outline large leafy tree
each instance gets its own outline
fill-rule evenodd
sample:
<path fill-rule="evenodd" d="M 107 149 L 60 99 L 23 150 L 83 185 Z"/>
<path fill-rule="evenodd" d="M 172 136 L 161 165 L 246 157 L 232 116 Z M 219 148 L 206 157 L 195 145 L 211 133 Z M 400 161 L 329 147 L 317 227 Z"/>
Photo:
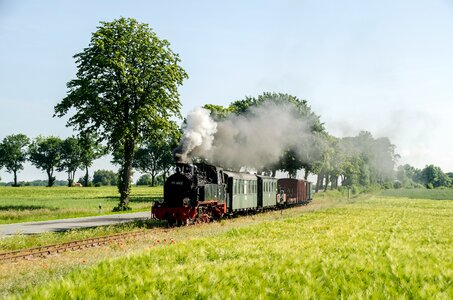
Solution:
<path fill-rule="evenodd" d="M 63 141 L 61 145 L 61 158 L 56 171 L 65 171 L 68 175 L 68 185 L 69 187 L 73 186 L 75 173 L 82 165 L 82 154 L 84 150 L 81 146 L 79 139 L 73 137 L 69 137 Z"/>
<path fill-rule="evenodd" d="M 52 187 L 56 179 L 53 175 L 55 170 L 60 163 L 61 155 L 61 150 L 63 142 L 60 138 L 51 136 L 47 137 L 38 136 L 31 144 L 29 147 L 29 159 L 34 166 L 45 171 L 48 177 L 48 185 L 46 186 Z"/>
<path fill-rule="evenodd" d="M 291 105 L 295 110 L 297 118 L 305 121 L 310 128 L 311 136 L 304 139 L 305 148 L 295 145 L 289 147 L 283 154 L 282 158 L 278 163 L 268 167 L 270 172 L 274 175 L 277 169 L 287 171 L 290 177 L 295 177 L 299 169 L 305 169 L 307 178 L 309 172 L 313 172 L 317 170 L 316 166 L 321 158 L 321 149 L 318 149 L 318 137 L 327 134 L 324 125 L 321 121 L 319 116 L 314 113 L 306 100 L 302 100 L 295 96 L 284 93 L 276 93 L 266 92 L 256 97 L 246 97 L 245 99 L 232 102 L 227 109 L 220 107 L 205 106 L 217 115 L 221 115 L 229 111 L 239 114 L 244 114 L 248 112 L 251 107 L 256 107 L 268 102 L 271 102 L 276 104 Z"/>
<path fill-rule="evenodd" d="M 151 140 L 146 141 L 136 152 L 134 158 L 134 167 L 140 171 L 149 174 L 151 177 L 151 186 L 154 186 L 156 176 L 160 174 L 164 174 L 168 171 L 169 167 L 173 165 L 173 156 L 172 151 L 177 145 L 180 135 L 175 136 L 169 136 L 167 137 L 163 136 L 159 139 Z"/>
<path fill-rule="evenodd" d="M 451 185 L 451 181 L 450 177 L 443 172 L 440 167 L 432 165 L 428 165 L 419 173 L 420 181 L 428 187 L 430 188 L 435 187 L 439 187 L 443 186 L 448 187 Z"/>
<path fill-rule="evenodd" d="M 100 184 L 105 186 L 108 185 L 117 185 L 118 183 L 118 176 L 114 171 L 108 170 L 98 170 L 94 172 L 93 179 L 93 183 L 96 184 Z"/>
<path fill-rule="evenodd" d="M 89 169 L 92 165 L 95 160 L 101 157 L 106 154 L 106 148 L 101 145 L 92 134 L 85 134 L 80 136 L 78 140 L 80 146 L 83 150 L 81 153 L 81 168 L 85 170 L 85 174 L 83 178 L 84 183 L 83 183 L 86 188 L 88 186 L 89 176 Z"/>
<path fill-rule="evenodd" d="M 97 31 L 93 33 L 89 46 L 82 52 L 74 56 L 78 67 L 77 78 L 67 83 L 69 90 L 68 94 L 55 108 L 55 115 L 61 117 L 74 110 L 74 115 L 68 120 L 68 126 L 73 126 L 83 133 L 96 133 L 101 141 L 106 141 L 109 148 L 114 151 L 120 149 L 123 154 L 120 173 L 121 182 L 119 183 L 120 201 L 117 210 L 128 209 L 134 151 L 137 145 L 144 140 L 153 137 L 154 130 L 175 131 L 179 128 L 169 119 L 175 116 L 179 118 L 181 105 L 177 88 L 188 75 L 179 65 L 180 59 L 169 47 L 169 42 L 158 38 L 148 25 L 140 23 L 133 19 L 121 18 L 112 22 L 102 22 Z"/>
<path fill-rule="evenodd" d="M 22 134 L 18 134 L 5 137 L 0 145 L 0 167 L 4 166 L 9 173 L 13 173 L 14 177 L 14 186 L 17 186 L 17 173 L 21 170 L 23 170 L 23 165 L 26 161 L 28 152 L 27 147 L 30 143 L 30 139 L 26 135 Z"/>

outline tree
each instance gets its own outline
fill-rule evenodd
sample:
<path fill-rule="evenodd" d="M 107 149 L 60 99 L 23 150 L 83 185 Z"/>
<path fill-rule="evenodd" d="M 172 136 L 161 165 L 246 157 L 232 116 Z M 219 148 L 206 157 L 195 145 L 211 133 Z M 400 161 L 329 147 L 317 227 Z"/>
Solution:
<path fill-rule="evenodd" d="M 449 176 L 444 173 L 443 172 L 440 167 L 432 165 L 428 165 L 421 171 L 419 175 L 422 182 L 422 183 L 431 188 L 434 187 L 434 188 L 443 186 L 448 187 L 451 185 L 451 180 Z"/>
<path fill-rule="evenodd" d="M 204 108 L 209 109 L 213 118 L 218 119 L 225 119 L 229 114 L 244 115 L 251 113 L 251 107 L 258 107 L 267 103 L 271 103 L 284 106 L 291 106 L 294 110 L 295 117 L 306 122 L 309 127 L 309 131 L 312 133 L 325 134 L 325 129 L 319 118 L 311 109 L 306 100 L 302 100 L 292 95 L 281 93 L 272 93 L 266 92 L 256 97 L 250 97 L 232 102 L 229 107 L 225 107 L 209 104 L 205 105 Z M 303 140 L 304 145 L 311 143 L 310 147 L 301 147 L 300 141 L 294 141 L 294 145 L 290 145 L 283 151 L 282 156 L 279 162 L 261 166 L 252 166 L 257 168 L 261 171 L 269 172 L 274 175 L 278 169 L 288 171 L 290 177 L 295 176 L 298 170 L 302 168 L 306 169 L 306 176 L 315 168 L 313 164 L 322 156 L 317 152 L 316 145 L 316 138 L 314 137 L 309 142 L 305 136 Z"/>
<path fill-rule="evenodd" d="M 151 186 L 155 186 L 155 179 L 157 175 L 167 172 L 169 168 L 173 165 L 173 156 L 172 151 L 177 145 L 180 135 L 175 136 L 162 137 L 158 139 L 146 141 L 135 153 L 134 158 L 134 167 L 143 173 L 148 173 L 151 177 Z"/>
<path fill-rule="evenodd" d="M 138 180 L 136 184 L 137 185 L 151 185 L 151 176 L 147 174 L 145 174 L 141 176 Z"/>
<path fill-rule="evenodd" d="M 33 165 L 35 165 L 39 169 L 41 169 L 45 171 L 48 177 L 48 187 L 53 186 L 56 178 L 53 176 L 54 170 L 60 163 L 61 155 L 61 147 L 63 142 L 60 138 L 51 136 L 47 137 L 38 136 L 31 144 L 29 148 L 29 159 Z"/>
<path fill-rule="evenodd" d="M 5 137 L 0 145 L 0 169 L 3 165 L 9 173 L 13 173 L 14 177 L 14 182 L 13 186 L 17 186 L 17 173 L 21 170 L 23 170 L 23 165 L 27 158 L 27 147 L 30 143 L 30 139 L 26 135 L 22 134 L 18 134 Z"/>
<path fill-rule="evenodd" d="M 414 167 L 408 164 L 404 164 L 406 165 L 401 165 L 397 167 L 396 177 L 399 182 L 401 182 L 402 186 L 407 187 L 411 187 L 416 186 L 417 183 L 421 183 L 420 180 L 420 175 L 421 170 Z"/>
<path fill-rule="evenodd" d="M 56 171 L 63 171 L 67 172 L 68 176 L 68 187 L 73 186 L 75 173 L 82 165 L 82 154 L 83 150 L 81 146 L 80 142 L 77 138 L 73 137 L 69 137 L 62 142 L 61 147 L 61 158 Z"/>
<path fill-rule="evenodd" d="M 161 130 L 169 132 L 178 130 L 176 123 L 169 119 L 173 117 L 180 117 L 181 105 L 177 88 L 188 75 L 178 64 L 180 60 L 177 54 L 173 53 L 169 47 L 169 42 L 158 38 L 148 25 L 140 23 L 133 19 L 121 18 L 112 22 L 104 22 L 92 36 L 89 46 L 82 52 L 74 56 L 78 69 L 77 78 L 68 82 L 68 94 L 55 108 L 55 116 L 62 117 L 70 111 L 76 111 L 68 121 L 67 126 L 73 126 L 82 133 L 97 133 L 100 141 L 106 141 L 110 150 L 122 149 L 123 157 L 120 172 L 121 181 L 119 184 L 120 202 L 116 210 L 124 210 L 128 209 L 134 150 L 139 143 L 148 138 L 153 137 L 154 130 Z"/>
<path fill-rule="evenodd" d="M 91 134 L 84 134 L 79 137 L 79 144 L 82 149 L 81 156 L 81 168 L 85 170 L 85 174 L 83 178 L 83 184 L 86 188 L 88 186 L 89 176 L 89 169 L 92 165 L 93 161 L 101 157 L 106 154 L 106 149 L 101 144 L 97 142 L 96 138 Z"/>
<path fill-rule="evenodd" d="M 94 184 L 109 185 L 117 185 L 118 183 L 118 174 L 112 171 L 108 170 L 98 170 L 94 172 L 93 178 L 93 182 Z"/>

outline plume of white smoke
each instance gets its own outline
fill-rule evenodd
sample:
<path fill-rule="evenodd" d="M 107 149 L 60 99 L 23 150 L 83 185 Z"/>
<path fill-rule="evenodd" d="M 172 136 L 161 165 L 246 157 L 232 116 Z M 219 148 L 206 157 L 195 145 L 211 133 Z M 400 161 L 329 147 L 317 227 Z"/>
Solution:
<path fill-rule="evenodd" d="M 214 164 L 235 169 L 246 167 L 258 169 L 264 168 L 276 163 L 289 148 L 302 148 L 307 147 L 306 139 L 310 134 L 310 126 L 306 120 L 302 120 L 296 111 L 295 107 L 289 104 L 267 102 L 259 106 L 251 108 L 247 113 L 240 115 L 233 115 L 216 123 L 209 117 L 209 111 L 204 109 L 198 109 L 190 113 L 187 118 L 187 125 L 180 146 L 175 151 L 176 155 L 180 156 L 183 161 L 189 158 L 200 157 Z"/>
<path fill-rule="evenodd" d="M 180 161 L 187 161 L 187 154 L 200 155 L 211 150 L 212 144 L 217 128 L 217 124 L 210 116 L 210 111 L 200 107 L 193 110 L 187 115 L 186 124 L 180 145 L 175 151 L 175 157 L 176 155 Z"/>

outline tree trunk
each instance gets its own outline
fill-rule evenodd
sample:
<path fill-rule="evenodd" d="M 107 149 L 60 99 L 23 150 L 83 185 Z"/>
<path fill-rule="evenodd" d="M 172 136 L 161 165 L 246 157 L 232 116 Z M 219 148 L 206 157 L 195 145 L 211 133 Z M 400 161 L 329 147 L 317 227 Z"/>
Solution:
<path fill-rule="evenodd" d="M 53 171 L 52 169 L 48 169 L 46 170 L 48 177 L 48 185 L 46 186 L 51 187 L 52 187 L 56 178 L 51 175 L 53 175 Z"/>
<path fill-rule="evenodd" d="M 17 183 L 17 171 L 15 170 L 13 171 L 14 175 L 14 186 L 17 187 L 18 186 Z"/>
<path fill-rule="evenodd" d="M 329 178 L 329 174 L 328 173 L 325 177 L 325 181 L 324 192 L 326 192 L 328 188 L 329 180 L 330 176 Z"/>
<path fill-rule="evenodd" d="M 84 178 L 84 186 L 87 187 L 88 187 L 88 181 L 89 177 L 88 166 L 85 166 L 86 172 Z"/>
<path fill-rule="evenodd" d="M 120 171 L 119 189 L 120 195 L 120 201 L 119 205 L 115 209 L 119 211 L 129 210 L 130 209 L 129 205 L 128 207 L 131 184 L 132 166 L 134 150 L 135 145 L 133 140 L 127 139 L 124 145 L 124 156 L 123 163 L 122 167 Z"/>
<path fill-rule="evenodd" d="M 73 179 L 71 177 L 71 171 L 68 171 L 68 187 L 72 187 L 73 185 Z"/>
<path fill-rule="evenodd" d="M 155 175 L 153 172 L 151 175 L 151 187 L 154 187 L 155 183 Z"/>
<path fill-rule="evenodd" d="M 74 171 L 68 171 L 68 187 L 72 187 L 74 184 L 74 179 L 76 170 L 72 170 Z"/>
<path fill-rule="evenodd" d="M 304 171 L 305 171 L 304 176 L 304 180 L 307 180 L 308 178 L 309 172 L 306 168 Z"/>
<path fill-rule="evenodd" d="M 329 189 L 333 190 L 334 188 L 338 188 L 338 176 L 333 176 L 332 178 L 332 175 L 330 180 L 331 182 L 331 188 Z"/>
<path fill-rule="evenodd" d="M 324 176 L 321 172 L 319 173 L 318 173 L 317 177 L 317 181 L 315 191 L 315 193 L 318 193 L 321 185 L 322 185 L 322 181 L 323 181 Z"/>

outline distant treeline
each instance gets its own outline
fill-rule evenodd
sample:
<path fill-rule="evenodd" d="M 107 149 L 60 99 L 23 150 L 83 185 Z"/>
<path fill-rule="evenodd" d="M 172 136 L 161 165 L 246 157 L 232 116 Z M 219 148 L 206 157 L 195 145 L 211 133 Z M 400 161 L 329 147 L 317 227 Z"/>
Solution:
<path fill-rule="evenodd" d="M 362 131 L 357 136 L 338 138 L 328 134 L 319 116 L 313 113 L 305 101 L 289 95 L 265 93 L 257 98 L 248 98 L 234 102 L 231 106 L 226 108 L 212 105 L 205 106 L 216 120 L 225 120 L 230 115 L 236 116 L 247 113 L 248 108 L 269 101 L 297 104 L 301 113 L 300 118 L 310 120 L 310 135 L 304 136 L 303 146 L 289 147 L 277 161 L 255 171 L 262 174 L 275 175 L 277 171 L 285 172 L 290 177 L 296 177 L 299 170 L 306 179 L 310 173 L 316 175 L 317 179 L 315 183 L 316 191 L 346 187 L 352 188 L 354 192 L 370 188 L 410 188 L 417 187 L 436 188 L 453 186 L 453 173 L 444 173 L 440 167 L 428 165 L 423 169 L 418 169 L 408 164 L 396 167 L 399 155 L 395 153 L 395 147 L 387 137 L 375 138 L 368 132 Z M 106 154 L 107 150 L 97 140 L 95 136 L 84 135 L 63 139 L 53 136 L 47 137 L 39 136 L 32 140 L 22 133 L 5 137 L 0 144 L 0 167 L 13 175 L 14 180 L 0 185 L 23 186 L 43 186 L 64 185 L 73 186 L 76 181 L 86 186 L 118 185 L 120 181 L 120 173 L 104 170 L 96 170 L 91 178 L 88 171 L 94 160 Z M 177 139 L 162 139 L 157 142 L 150 139 L 141 144 L 134 152 L 133 161 L 134 169 L 144 173 L 137 181 L 136 185 L 150 185 L 163 184 L 174 165 L 172 150 L 179 144 Z M 47 174 L 47 180 L 35 180 L 30 182 L 18 181 L 17 176 L 27 160 Z M 112 164 L 122 165 L 123 154 L 118 150 L 111 153 L 113 157 Z M 66 172 L 69 180 L 56 180 L 54 172 Z M 84 170 L 86 175 L 75 180 L 76 170 Z"/>
<path fill-rule="evenodd" d="M 95 136 L 85 135 L 63 139 L 53 136 L 45 137 L 41 136 L 31 139 L 23 134 L 13 134 L 4 138 L 0 144 L 0 167 L 13 175 L 13 180 L 9 183 L 1 183 L 1 185 L 22 186 L 28 185 L 33 186 L 44 186 L 64 185 L 73 186 L 76 181 L 75 177 L 77 170 L 84 170 L 86 174 L 77 181 L 84 186 L 119 185 L 119 173 L 106 170 L 97 170 L 90 181 L 89 169 L 92 165 L 93 161 L 107 154 L 107 147 L 102 146 L 97 140 Z M 149 177 L 149 185 L 154 186 L 157 176 L 165 177 L 173 165 L 172 150 L 175 146 L 175 141 L 160 140 L 157 142 L 148 141 L 142 144 L 135 150 L 133 166 L 136 170 L 149 175 L 140 181 L 140 183 Z M 47 181 L 37 180 L 29 182 L 19 181 L 18 176 L 19 172 L 24 169 L 24 164 L 28 161 L 38 169 L 45 172 L 47 176 Z M 121 165 L 122 161 L 121 155 L 118 151 L 113 153 L 112 163 Z M 69 178 L 65 181 L 56 181 L 55 172 L 65 172 Z"/>
<path fill-rule="evenodd" d="M 261 136 L 261 132 L 268 133 L 280 132 L 275 129 L 279 127 L 284 134 L 265 135 L 260 139 L 255 139 L 249 151 L 255 163 L 254 167 L 260 174 L 275 175 L 277 171 L 286 172 L 289 177 L 296 177 L 299 171 L 306 180 L 309 174 L 316 175 L 316 191 L 321 189 L 349 187 L 356 191 L 365 190 L 371 188 L 398 188 L 425 187 L 429 188 L 448 187 L 452 185 L 452 173 L 445 174 L 439 167 L 430 165 L 421 170 L 409 165 L 396 167 L 401 155 L 396 153 L 396 146 L 392 144 L 388 137 L 374 138 L 370 132 L 362 131 L 355 136 L 345 137 L 336 137 L 329 134 L 320 116 L 314 113 L 306 101 L 291 95 L 279 93 L 264 93 L 256 97 L 248 97 L 244 99 L 232 102 L 229 106 L 221 106 L 208 104 L 203 107 L 211 112 L 211 116 L 217 123 L 217 128 L 221 130 L 226 139 L 222 140 L 222 133 L 215 136 L 211 149 L 220 149 L 231 148 L 224 141 L 231 137 L 243 138 L 249 129 L 251 123 L 250 119 L 258 120 L 260 131 L 252 131 L 250 135 L 252 140 L 254 135 Z M 267 151 L 272 147 L 279 149 L 280 156 L 271 163 L 263 164 L 261 168 L 256 158 L 264 157 L 268 159 Z M 220 161 L 234 162 L 238 152 L 242 158 L 244 145 L 240 143 L 239 151 L 233 151 L 233 160 L 228 157 L 219 157 L 218 153 L 211 153 L 203 154 L 209 159 L 216 159 Z M 263 121 L 256 117 L 270 103 L 279 108 Z M 285 107 L 293 107 L 289 127 L 282 127 L 281 123 L 285 124 L 285 119 L 281 120 Z M 238 122 L 243 122 L 246 126 L 238 127 Z M 187 155 L 198 152 L 196 148 L 192 152 L 188 151 Z M 297 124 L 306 124 L 305 129 L 304 127 Z"/>
<path fill-rule="evenodd" d="M 31 181 L 21 181 L 17 182 L 17 185 L 20 186 L 47 186 L 48 182 L 47 180 L 35 180 Z M 68 182 L 65 180 L 55 180 L 53 185 L 56 186 L 67 186 Z M 0 186 L 14 186 L 15 183 L 13 182 L 0 182 Z"/>
<path fill-rule="evenodd" d="M 92 178 L 90 177 L 87 185 L 88 187 L 111 186 L 116 186 L 118 183 L 118 173 L 110 170 L 95 170 Z M 48 186 L 48 180 L 34 180 L 32 181 L 19 181 L 15 184 L 14 182 L 0 182 L 0 186 Z M 137 180 L 136 185 L 146 185 L 150 186 L 152 183 L 151 176 L 147 174 L 144 174 Z M 68 186 L 68 181 L 66 180 L 55 180 L 52 186 Z M 164 175 L 160 175 L 155 178 L 155 185 L 163 185 L 164 181 Z M 82 177 L 77 181 L 82 184 L 86 178 Z"/>
<path fill-rule="evenodd" d="M 442 187 L 446 187 L 448 188 L 453 187 L 453 172 L 444 173 L 440 167 L 432 165 L 428 165 L 423 169 L 418 169 L 412 166 L 405 164 L 406 165 L 399 166 L 396 172 L 396 178 L 395 187 L 419 187 L 423 186 L 429 189 Z"/>

